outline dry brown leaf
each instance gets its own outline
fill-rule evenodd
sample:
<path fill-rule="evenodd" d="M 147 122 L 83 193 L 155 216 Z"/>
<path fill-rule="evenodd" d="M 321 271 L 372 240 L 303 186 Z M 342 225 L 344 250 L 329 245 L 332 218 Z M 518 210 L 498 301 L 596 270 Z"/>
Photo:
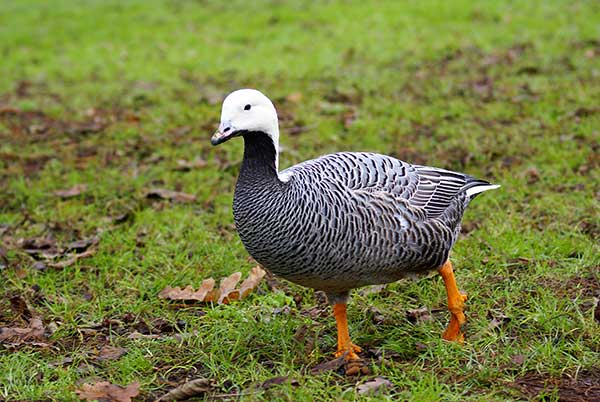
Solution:
<path fill-rule="evenodd" d="M 161 336 L 157 334 L 143 334 L 137 331 L 133 331 L 130 335 L 127 336 L 128 339 L 131 339 L 135 340 L 140 339 L 159 339 Z"/>
<path fill-rule="evenodd" d="M 235 272 L 228 277 L 223 279 L 221 282 L 219 290 L 220 294 L 218 300 L 218 304 L 224 303 L 228 303 L 230 299 L 228 297 L 231 293 L 231 300 L 239 299 L 239 292 L 235 293 L 235 287 L 241 278 L 241 272 Z"/>
<path fill-rule="evenodd" d="M 97 249 L 90 249 L 80 254 L 76 254 L 70 255 L 72 256 L 67 259 L 56 263 L 48 263 L 48 266 L 55 268 L 65 268 L 72 265 L 80 259 L 87 258 L 92 256 L 96 253 Z"/>
<path fill-rule="evenodd" d="M 29 321 L 29 325 L 27 328 L 7 327 L 0 328 L 0 343 L 5 345 L 6 347 L 15 348 L 25 345 L 43 348 L 51 347 L 45 334 L 45 328 L 41 319 L 34 317 Z"/>
<path fill-rule="evenodd" d="M 41 238 L 19 239 L 18 243 L 25 253 L 32 255 L 39 255 L 44 258 L 53 258 L 58 255 L 62 255 L 62 250 L 58 247 L 54 238 L 50 237 L 39 237 Z"/>
<path fill-rule="evenodd" d="M 163 199 L 183 203 L 190 203 L 196 201 L 196 196 L 188 193 L 173 191 L 165 189 L 158 188 L 154 188 L 149 190 L 145 193 L 145 197 L 151 199 Z"/>
<path fill-rule="evenodd" d="M 99 354 L 96 359 L 98 361 L 117 360 L 127 353 L 127 349 L 106 345 L 100 350 Z"/>
<path fill-rule="evenodd" d="M 362 288 L 357 292 L 362 296 L 366 296 L 372 294 L 377 294 L 381 292 L 386 289 L 387 285 L 388 284 L 383 284 L 379 285 L 375 285 L 367 286 L 363 288 Z"/>
<path fill-rule="evenodd" d="M 302 99 L 303 96 L 301 92 L 295 92 L 288 94 L 286 97 L 286 101 L 293 103 L 299 103 Z"/>
<path fill-rule="evenodd" d="M 407 310 L 406 314 L 408 319 L 413 323 L 419 323 L 432 320 L 429 310 L 426 306 L 415 309 L 411 309 Z"/>
<path fill-rule="evenodd" d="M 207 166 L 207 162 L 202 159 L 198 158 L 192 161 L 182 160 L 178 160 L 177 163 L 175 170 L 180 171 L 189 171 L 191 170 L 203 168 Z"/>
<path fill-rule="evenodd" d="M 0 269 L 6 268 L 8 265 L 9 264 L 8 259 L 8 254 L 5 248 L 1 246 L 0 247 Z"/>
<path fill-rule="evenodd" d="M 105 381 L 94 384 L 83 384 L 80 389 L 76 390 L 76 392 L 81 400 L 94 401 L 98 400 L 114 402 L 131 402 L 133 397 L 138 396 L 140 386 L 139 382 L 135 382 L 125 387 L 115 385 Z"/>
<path fill-rule="evenodd" d="M 29 323 L 29 328 L 6 327 L 0 328 L 0 342 L 21 343 L 31 340 L 45 340 L 44 332 L 45 330 L 42 321 L 38 318 L 32 318 Z"/>
<path fill-rule="evenodd" d="M 98 244 L 100 240 L 98 236 L 93 236 L 91 237 L 77 240 L 70 243 L 66 246 L 66 250 L 68 251 L 83 252 L 90 248 L 90 247 Z"/>
<path fill-rule="evenodd" d="M 290 379 L 289 376 L 280 376 L 278 377 L 271 378 L 266 380 L 258 386 L 258 388 L 263 389 L 268 389 L 274 386 L 279 385 L 286 383 L 288 383 L 293 386 L 297 386 L 300 385 L 297 379 Z"/>
<path fill-rule="evenodd" d="M 29 320 L 34 316 L 27 302 L 21 295 L 17 294 L 13 294 L 13 295 L 9 297 L 10 304 L 10 308 L 13 314 L 18 317 L 22 317 L 27 320 Z"/>
<path fill-rule="evenodd" d="M 185 300 L 208 301 L 207 297 L 213 290 L 215 283 L 214 279 L 208 278 L 203 281 L 199 289 L 196 291 L 189 285 L 182 289 L 178 287 L 173 288 L 167 287 L 159 293 L 159 297 L 174 300 Z"/>
<path fill-rule="evenodd" d="M 247 296 L 258 284 L 265 275 L 267 273 L 258 266 L 251 270 L 248 277 L 242 283 L 239 289 L 234 289 L 241 278 L 241 272 L 236 272 L 223 279 L 218 289 L 214 289 L 215 281 L 213 278 L 205 279 L 197 291 L 188 285 L 184 288 L 176 287 L 167 287 L 160 292 L 158 297 L 171 300 L 181 300 L 207 302 L 228 303 L 233 300 L 240 300 Z"/>
<path fill-rule="evenodd" d="M 323 372 L 330 371 L 337 371 L 347 363 L 344 356 L 340 356 L 340 357 L 327 361 L 316 366 L 311 369 L 311 374 L 315 375 Z"/>
<path fill-rule="evenodd" d="M 62 198 L 70 198 L 75 197 L 86 191 L 87 191 L 87 185 L 85 184 L 77 184 L 72 187 L 68 189 L 58 190 L 54 192 L 54 196 L 55 195 Z"/>
<path fill-rule="evenodd" d="M 488 326 L 488 330 L 496 330 L 497 328 L 502 327 L 510 322 L 511 318 L 499 310 L 488 310 L 488 316 L 491 320 Z"/>
<path fill-rule="evenodd" d="M 163 396 L 157 399 L 157 402 L 162 402 L 182 400 L 186 400 L 192 397 L 202 395 L 210 391 L 213 387 L 210 380 L 205 378 L 198 378 L 185 383 L 173 389 Z"/>
<path fill-rule="evenodd" d="M 252 268 L 247 278 L 241 283 L 239 290 L 239 298 L 242 299 L 246 297 L 251 291 L 257 287 L 259 283 L 264 277 L 266 275 L 266 271 L 259 266 L 254 266 L 256 267 Z"/>
<path fill-rule="evenodd" d="M 32 267 L 39 270 L 45 270 L 47 266 L 57 268 L 64 268 L 73 264 L 79 259 L 89 257 L 95 254 L 96 250 L 94 248 L 100 241 L 98 235 L 93 237 L 77 240 L 72 242 L 65 247 L 60 247 L 54 238 L 50 237 L 45 237 L 25 239 L 20 239 L 19 243 L 25 253 L 45 260 L 34 263 Z M 69 257 L 62 261 L 54 262 L 54 260 L 63 257 Z"/>
<path fill-rule="evenodd" d="M 372 380 L 359 385 L 357 388 L 358 394 L 362 395 L 371 394 L 375 394 L 384 390 L 388 389 L 392 387 L 392 383 L 388 380 L 382 377 L 377 377 Z"/>

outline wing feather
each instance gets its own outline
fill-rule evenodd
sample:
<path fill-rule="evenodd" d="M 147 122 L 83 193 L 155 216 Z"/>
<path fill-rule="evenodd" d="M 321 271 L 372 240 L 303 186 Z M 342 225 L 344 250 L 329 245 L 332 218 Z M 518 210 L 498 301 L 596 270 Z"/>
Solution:
<path fill-rule="evenodd" d="M 361 196 L 374 197 L 373 202 L 381 202 L 380 193 L 388 194 L 403 204 L 423 210 L 427 217 L 435 217 L 439 216 L 460 197 L 470 197 L 479 191 L 474 191 L 464 196 L 466 190 L 479 186 L 491 186 L 488 182 L 476 179 L 468 175 L 443 169 L 410 164 L 392 157 L 374 153 L 342 152 L 328 155 L 293 166 L 281 172 L 279 177 L 284 177 L 288 180 L 299 172 L 301 177 L 310 170 L 312 174 L 320 174 L 319 180 L 325 178 L 344 188 Z"/>

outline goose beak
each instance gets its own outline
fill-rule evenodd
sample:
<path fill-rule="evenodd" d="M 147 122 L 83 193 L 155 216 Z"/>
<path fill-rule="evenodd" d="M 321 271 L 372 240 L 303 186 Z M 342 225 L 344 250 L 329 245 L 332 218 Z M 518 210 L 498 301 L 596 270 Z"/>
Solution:
<path fill-rule="evenodd" d="M 211 138 L 211 143 L 214 147 L 215 146 L 224 142 L 229 138 L 226 133 L 224 133 L 219 130 L 216 132 L 215 132 Z"/>
<path fill-rule="evenodd" d="M 236 132 L 231 125 L 227 124 L 221 123 L 218 130 L 215 132 L 211 138 L 211 144 L 214 146 L 222 143 L 226 141 L 235 136 Z"/>

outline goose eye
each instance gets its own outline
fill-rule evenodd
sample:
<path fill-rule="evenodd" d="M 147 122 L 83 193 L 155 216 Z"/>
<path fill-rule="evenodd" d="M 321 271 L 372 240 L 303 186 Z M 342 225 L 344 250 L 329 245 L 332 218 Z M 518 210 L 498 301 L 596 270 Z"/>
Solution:
<path fill-rule="evenodd" d="M 251 105 L 250 104 L 246 104 L 244 107 L 244 110 L 247 111 L 251 109 Z"/>

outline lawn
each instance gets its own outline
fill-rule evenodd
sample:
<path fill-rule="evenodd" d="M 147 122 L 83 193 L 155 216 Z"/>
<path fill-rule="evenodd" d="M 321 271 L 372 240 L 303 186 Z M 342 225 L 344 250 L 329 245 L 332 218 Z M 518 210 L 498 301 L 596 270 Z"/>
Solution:
<path fill-rule="evenodd" d="M 198 398 L 256 400 L 413 400 L 417 401 L 600 400 L 600 3 L 593 1 L 386 1 L 99 1 L 23 1 L 0 3 L 0 295 L 0 400 L 74 400 L 84 383 L 140 384 L 138 400 L 153 400 L 191 379 L 206 378 L 206 392 Z M 349 306 L 350 330 L 355 342 L 364 348 L 370 374 L 346 376 L 343 367 L 318 370 L 332 360 L 336 342 L 335 321 L 320 295 L 277 278 L 265 279 L 248 298 L 226 305 L 170 302 L 157 296 L 166 286 L 198 286 L 205 277 L 223 278 L 238 270 L 245 276 L 253 266 L 236 233 L 231 212 L 232 195 L 242 156 L 242 140 L 212 148 L 208 140 L 218 125 L 221 101 L 227 93 L 242 87 L 257 87 L 273 100 L 281 117 L 281 168 L 340 149 L 382 152 L 412 162 L 459 170 L 503 186 L 476 199 L 466 213 L 461 236 L 452 253 L 459 287 L 468 294 L 464 345 L 450 344 L 439 337 L 448 321 L 444 284 L 438 275 L 355 291 Z M 379 376 L 390 383 L 368 394 L 363 387 Z M 156 189 L 180 192 L 174 197 Z"/>

